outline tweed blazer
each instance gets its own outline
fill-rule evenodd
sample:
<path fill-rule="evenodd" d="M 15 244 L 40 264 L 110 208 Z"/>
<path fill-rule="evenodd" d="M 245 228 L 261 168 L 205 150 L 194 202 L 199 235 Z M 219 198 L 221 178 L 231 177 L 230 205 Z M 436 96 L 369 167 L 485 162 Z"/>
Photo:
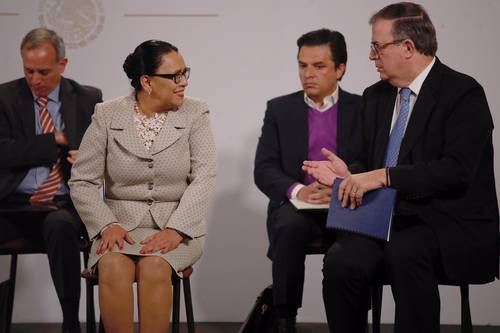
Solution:
<path fill-rule="evenodd" d="M 91 239 L 97 236 L 106 225 L 116 222 L 129 231 L 137 227 L 146 215 L 150 213 L 159 229 L 173 228 L 192 238 L 203 236 L 205 232 L 205 220 L 210 195 L 215 188 L 216 158 L 215 147 L 209 121 L 209 113 L 207 104 L 199 100 L 187 97 L 181 107 L 176 111 L 168 112 L 167 118 L 150 151 L 145 148 L 139 136 L 133 119 L 135 100 L 133 96 L 125 96 L 96 105 L 96 109 L 89 127 L 83 138 L 78 157 L 72 169 L 72 175 L 69 182 L 72 199 L 87 229 Z"/>

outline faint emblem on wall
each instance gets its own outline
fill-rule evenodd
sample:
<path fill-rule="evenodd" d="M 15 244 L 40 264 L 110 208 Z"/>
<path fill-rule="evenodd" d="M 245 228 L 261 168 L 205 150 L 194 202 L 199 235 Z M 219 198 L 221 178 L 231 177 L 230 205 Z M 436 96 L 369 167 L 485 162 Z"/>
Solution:
<path fill-rule="evenodd" d="M 40 25 L 56 31 L 64 40 L 67 47 L 72 48 L 84 47 L 96 38 L 103 29 L 105 18 L 101 0 L 41 0 L 39 4 L 39 21 Z"/>

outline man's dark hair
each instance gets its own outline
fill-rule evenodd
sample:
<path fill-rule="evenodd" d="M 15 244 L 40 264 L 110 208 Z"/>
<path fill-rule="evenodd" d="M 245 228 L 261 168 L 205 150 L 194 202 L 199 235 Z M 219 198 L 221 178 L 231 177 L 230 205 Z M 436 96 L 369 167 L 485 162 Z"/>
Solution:
<path fill-rule="evenodd" d="M 386 6 L 373 15 L 368 23 L 373 24 L 380 19 L 389 20 L 393 20 L 392 29 L 392 33 L 395 40 L 406 39 L 412 40 L 418 52 L 428 56 L 434 56 L 438 48 L 435 28 L 426 11 L 421 5 L 409 2 L 401 2 Z"/>
<path fill-rule="evenodd" d="M 304 46 L 317 46 L 324 45 L 328 44 L 330 48 L 332 59 L 336 67 L 341 64 L 347 64 L 347 51 L 345 39 L 343 35 L 339 32 L 337 32 L 325 28 L 309 32 L 303 35 L 297 40 L 297 45 L 300 50 Z"/>

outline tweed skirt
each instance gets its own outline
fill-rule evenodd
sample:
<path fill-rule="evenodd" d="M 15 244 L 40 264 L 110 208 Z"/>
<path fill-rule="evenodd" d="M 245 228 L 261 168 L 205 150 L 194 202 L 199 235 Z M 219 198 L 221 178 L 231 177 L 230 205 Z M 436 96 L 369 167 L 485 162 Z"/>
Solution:
<path fill-rule="evenodd" d="M 121 250 L 115 245 L 111 252 L 123 253 L 133 257 L 154 256 L 160 257 L 169 263 L 173 270 L 180 276 L 182 271 L 186 268 L 194 264 L 202 255 L 204 240 L 204 236 L 189 240 L 185 240 L 175 249 L 164 254 L 158 252 L 150 254 L 140 254 L 140 249 L 144 246 L 139 243 L 147 237 L 161 231 L 155 223 L 150 213 L 146 215 L 139 225 L 134 229 L 128 232 L 132 239 L 134 239 L 135 244 L 130 244 L 126 242 Z M 99 236 L 94 239 L 91 249 L 88 266 L 95 270 L 98 262 L 100 258 L 110 252 L 98 255 L 96 252 L 101 239 Z"/>

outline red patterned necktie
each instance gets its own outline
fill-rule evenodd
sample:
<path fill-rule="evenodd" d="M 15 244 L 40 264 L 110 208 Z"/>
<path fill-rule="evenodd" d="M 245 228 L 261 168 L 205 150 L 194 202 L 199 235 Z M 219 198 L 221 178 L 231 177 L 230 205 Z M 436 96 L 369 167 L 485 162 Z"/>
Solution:
<path fill-rule="evenodd" d="M 60 158 L 59 157 L 52 167 L 48 176 L 39 186 L 30 198 L 30 204 L 51 204 L 55 195 L 62 185 L 63 178 L 62 175 Z M 39 97 L 36 101 L 39 107 L 40 125 L 41 123 L 42 133 L 55 133 L 55 124 L 50 114 L 47 109 L 48 97 Z"/>

